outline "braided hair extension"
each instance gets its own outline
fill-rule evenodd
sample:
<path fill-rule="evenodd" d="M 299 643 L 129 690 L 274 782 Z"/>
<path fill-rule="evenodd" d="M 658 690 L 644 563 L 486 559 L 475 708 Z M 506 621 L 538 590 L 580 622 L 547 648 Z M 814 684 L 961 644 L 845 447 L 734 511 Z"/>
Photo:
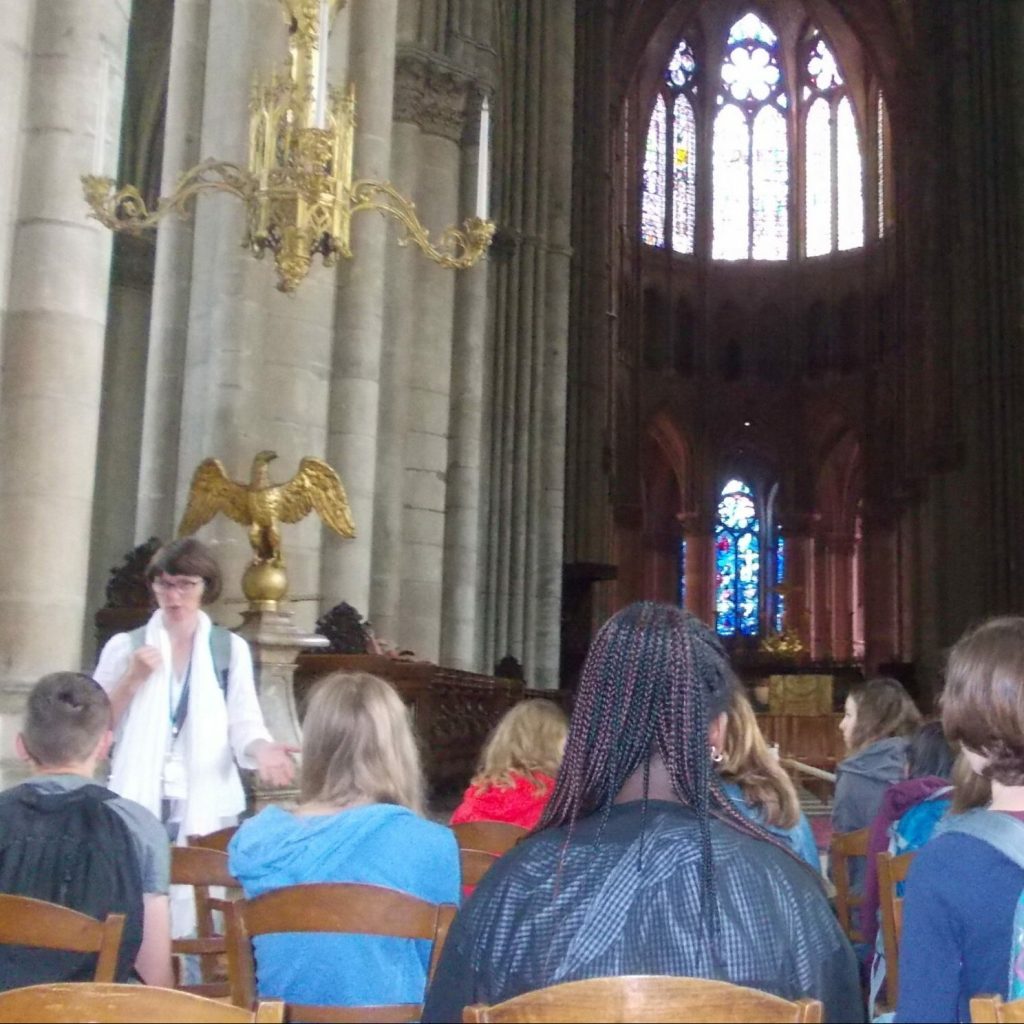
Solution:
<path fill-rule="evenodd" d="M 693 809 L 698 819 L 701 853 L 701 921 L 711 941 L 712 954 L 716 959 L 720 926 L 710 832 L 710 815 L 721 818 L 741 832 L 770 843 L 796 857 L 786 844 L 736 810 L 720 786 L 709 755 L 708 734 L 712 720 L 725 710 L 736 681 L 717 635 L 691 613 L 667 604 L 640 601 L 621 610 L 604 624 L 592 642 L 581 676 L 562 763 L 553 792 L 537 829 L 568 824 L 563 850 L 567 848 L 578 820 L 593 813 L 601 812 L 600 835 L 618 793 L 637 768 L 643 769 L 643 803 L 638 871 L 642 870 L 644 831 L 646 825 L 650 758 L 660 754 L 679 800 Z"/>

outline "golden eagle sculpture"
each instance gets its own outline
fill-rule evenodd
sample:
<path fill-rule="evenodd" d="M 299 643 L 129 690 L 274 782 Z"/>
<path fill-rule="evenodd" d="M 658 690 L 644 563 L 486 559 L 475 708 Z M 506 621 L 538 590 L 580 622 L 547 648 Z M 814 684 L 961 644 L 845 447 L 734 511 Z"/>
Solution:
<path fill-rule="evenodd" d="M 325 461 L 312 457 L 302 458 L 298 472 L 289 482 L 277 485 L 270 483 L 268 464 L 277 457 L 276 452 L 264 450 L 254 457 L 249 485 L 230 480 L 219 459 L 207 457 L 194 472 L 187 506 L 178 529 L 179 536 L 192 534 L 220 512 L 248 529 L 249 542 L 255 554 L 252 564 L 268 564 L 282 568 L 280 523 L 297 523 L 315 510 L 326 524 L 344 538 L 355 537 L 354 525 L 345 491 L 337 472 Z"/>

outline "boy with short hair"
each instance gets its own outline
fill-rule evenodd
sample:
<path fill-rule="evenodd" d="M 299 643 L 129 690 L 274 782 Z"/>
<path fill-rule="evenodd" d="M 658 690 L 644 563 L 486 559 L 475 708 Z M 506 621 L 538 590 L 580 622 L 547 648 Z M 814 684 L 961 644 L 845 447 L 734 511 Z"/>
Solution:
<path fill-rule="evenodd" d="M 41 678 L 28 697 L 23 726 L 16 740 L 18 755 L 34 768 L 32 777 L 0 794 L 0 891 L 59 903 L 102 920 L 109 912 L 127 915 L 116 980 L 131 980 L 136 973 L 146 984 L 172 986 L 168 898 L 170 851 L 165 829 L 148 810 L 92 782 L 97 764 L 107 756 L 112 740 L 110 702 L 105 692 L 89 676 L 62 671 Z M 92 980 L 95 956 L 0 946 L 0 989 L 47 981 Z"/>

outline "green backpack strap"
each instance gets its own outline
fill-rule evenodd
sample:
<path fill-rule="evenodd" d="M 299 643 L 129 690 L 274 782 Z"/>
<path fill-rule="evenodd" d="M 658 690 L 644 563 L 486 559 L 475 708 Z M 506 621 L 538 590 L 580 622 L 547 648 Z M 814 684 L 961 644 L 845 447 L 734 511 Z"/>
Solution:
<path fill-rule="evenodd" d="M 212 625 L 210 633 L 210 648 L 214 668 L 222 692 L 226 701 L 231 659 L 231 631 L 217 625 Z M 145 640 L 146 626 L 141 626 L 128 633 L 132 651 L 143 645 Z"/>

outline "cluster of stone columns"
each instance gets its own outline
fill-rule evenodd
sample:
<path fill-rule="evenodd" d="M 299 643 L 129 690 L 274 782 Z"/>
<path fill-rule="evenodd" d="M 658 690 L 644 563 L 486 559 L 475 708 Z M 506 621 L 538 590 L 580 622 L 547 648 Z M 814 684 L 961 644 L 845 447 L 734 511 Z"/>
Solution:
<path fill-rule="evenodd" d="M 118 245 L 128 282 L 110 292 L 112 235 L 86 216 L 78 174 L 96 170 L 115 177 L 129 33 L 129 9 L 117 0 L 11 0 L 0 35 L 5 55 L 0 125 L 14 145 L 0 172 L 0 249 L 3 373 L 0 383 L 0 515 L 0 696 L 14 715 L 26 687 L 46 670 L 92 666 L 91 618 L 110 568 L 134 542 L 173 535 L 196 464 L 216 455 L 235 479 L 246 479 L 256 451 L 275 449 L 272 478 L 288 479 L 304 454 L 328 458 L 345 482 L 358 530 L 354 542 L 326 536 L 315 518 L 286 529 L 285 549 L 298 622 L 307 629 L 321 610 L 345 599 L 367 615 L 381 636 L 426 658 L 479 671 L 507 652 L 521 659 L 534 686 L 557 683 L 560 598 L 573 83 L 571 7 L 533 2 L 525 14 L 505 23 L 500 3 L 378 0 L 342 6 L 329 43 L 331 84 L 354 83 L 357 99 L 354 176 L 395 182 L 434 234 L 475 211 L 480 100 L 489 95 L 495 131 L 491 214 L 508 244 L 474 269 L 454 273 L 397 244 L 400 225 L 371 213 L 357 214 L 352 227 L 353 258 L 328 271 L 316 264 L 294 298 L 275 291 L 273 267 L 243 251 L 244 208 L 228 195 L 201 196 L 190 220 L 162 222 L 151 255 Z M 161 181 L 165 195 L 183 170 L 208 157 L 246 163 L 250 85 L 287 59 L 286 32 L 278 0 L 177 0 L 171 29 Z M 216 546 L 227 582 L 222 621 L 238 621 L 240 572 L 250 556 L 244 530 L 220 518 L 200 534 Z"/>

